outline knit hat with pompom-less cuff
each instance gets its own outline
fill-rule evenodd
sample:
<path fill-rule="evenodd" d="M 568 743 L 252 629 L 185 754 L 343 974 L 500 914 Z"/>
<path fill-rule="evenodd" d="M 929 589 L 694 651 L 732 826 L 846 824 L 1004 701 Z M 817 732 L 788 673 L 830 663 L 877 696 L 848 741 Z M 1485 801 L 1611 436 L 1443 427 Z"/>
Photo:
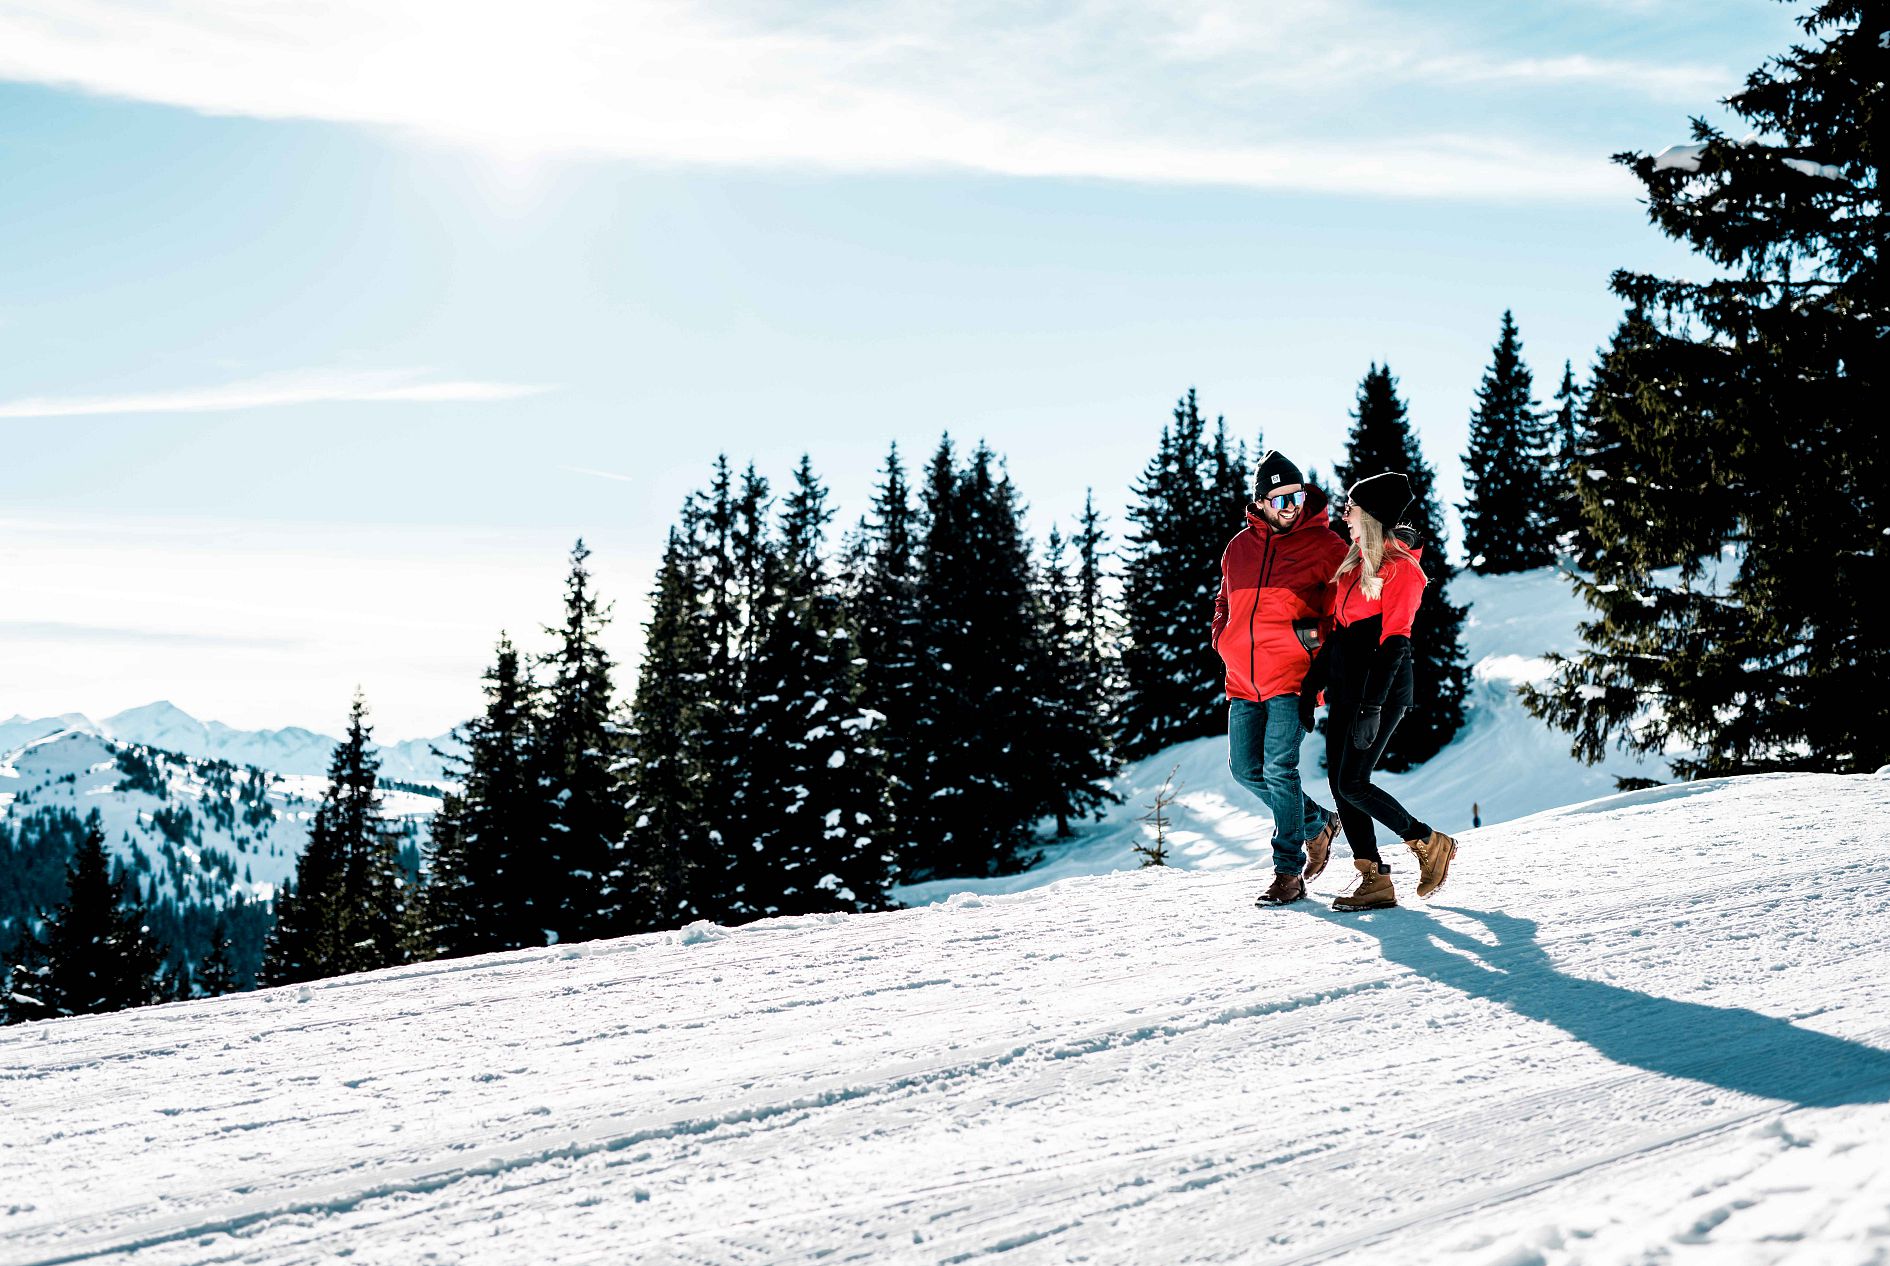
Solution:
<path fill-rule="evenodd" d="M 1276 450 L 1268 450 L 1257 467 L 1253 497 L 1255 501 L 1263 500 L 1276 488 L 1293 484 L 1304 484 L 1304 478 L 1299 468 Z"/>
<path fill-rule="evenodd" d="M 1347 501 L 1358 505 L 1388 531 L 1396 526 L 1414 500 L 1409 477 L 1401 472 L 1387 472 L 1355 482 L 1347 493 Z"/>

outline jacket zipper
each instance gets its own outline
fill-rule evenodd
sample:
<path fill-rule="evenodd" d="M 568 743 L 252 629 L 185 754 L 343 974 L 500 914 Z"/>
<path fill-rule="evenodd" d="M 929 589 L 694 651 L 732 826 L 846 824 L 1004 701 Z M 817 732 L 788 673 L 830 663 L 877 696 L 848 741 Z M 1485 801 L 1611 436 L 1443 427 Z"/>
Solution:
<path fill-rule="evenodd" d="M 1267 539 L 1263 561 L 1257 580 L 1254 599 L 1250 607 L 1249 626 L 1249 685 L 1257 700 L 1259 696 L 1255 666 L 1255 651 L 1253 631 L 1254 622 L 1257 612 L 1258 600 L 1271 566 L 1274 541 L 1274 534 L 1270 532 Z"/>

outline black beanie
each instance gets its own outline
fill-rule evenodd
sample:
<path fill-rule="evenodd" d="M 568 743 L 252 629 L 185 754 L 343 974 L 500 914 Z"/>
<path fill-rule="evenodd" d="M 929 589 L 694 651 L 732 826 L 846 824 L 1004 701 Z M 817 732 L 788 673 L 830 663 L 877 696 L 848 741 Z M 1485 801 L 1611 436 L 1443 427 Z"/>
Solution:
<path fill-rule="evenodd" d="M 1358 505 L 1387 531 L 1396 526 L 1414 499 L 1408 475 L 1400 472 L 1388 472 L 1357 481 L 1347 493 L 1347 501 Z"/>
<path fill-rule="evenodd" d="M 1275 488 L 1291 484 L 1304 484 L 1304 478 L 1298 467 L 1276 450 L 1268 450 L 1261 460 L 1257 468 L 1253 500 L 1263 500 Z"/>

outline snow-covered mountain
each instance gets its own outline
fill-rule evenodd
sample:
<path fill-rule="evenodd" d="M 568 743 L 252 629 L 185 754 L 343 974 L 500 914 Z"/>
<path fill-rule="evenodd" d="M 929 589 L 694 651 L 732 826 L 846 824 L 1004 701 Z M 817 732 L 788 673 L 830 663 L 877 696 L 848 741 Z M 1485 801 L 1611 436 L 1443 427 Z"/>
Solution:
<path fill-rule="evenodd" d="M 201 902 L 222 903 L 240 897 L 266 900 L 294 868 L 326 780 L 317 775 L 276 773 L 114 740 L 84 729 L 69 729 L 32 741 L 0 757 L 0 825 L 18 828 L 34 816 L 100 814 L 109 849 L 148 885 L 155 878 L 160 891 L 181 905 Z M 400 790 L 385 790 L 385 809 L 420 840 L 439 799 Z"/>
<path fill-rule="evenodd" d="M 0 1261 L 169 1263 L 450 1262 L 481 1266 L 569 1261 L 676 1263 L 1464 1263 L 1470 1266 L 1880 1262 L 1890 1251 L 1890 975 L 1875 969 L 1890 931 L 1884 848 L 1890 778 L 1776 775 L 1636 791 L 1467 833 L 1449 884 L 1428 903 L 1341 917 L 1319 902 L 1259 911 L 1255 871 L 1149 870 L 1083 877 L 1012 895 L 968 896 L 891 914 L 780 919 L 425 965 L 295 987 L 0 1030 Z M 1205 848 L 1238 854 L 1248 822 L 1203 823 Z"/>
<path fill-rule="evenodd" d="M 78 731 L 128 744 L 138 744 L 182 755 L 218 760 L 284 774 L 324 775 L 339 739 L 299 727 L 254 731 L 240 730 L 215 721 L 202 722 L 169 702 L 160 701 L 113 714 L 99 723 L 76 712 L 41 719 L 16 715 L 0 723 L 0 757 L 26 743 L 65 731 Z M 409 740 L 377 747 L 384 778 L 413 783 L 445 783 L 449 774 L 434 748 L 452 755 L 463 750 L 450 733 L 436 737 Z"/>

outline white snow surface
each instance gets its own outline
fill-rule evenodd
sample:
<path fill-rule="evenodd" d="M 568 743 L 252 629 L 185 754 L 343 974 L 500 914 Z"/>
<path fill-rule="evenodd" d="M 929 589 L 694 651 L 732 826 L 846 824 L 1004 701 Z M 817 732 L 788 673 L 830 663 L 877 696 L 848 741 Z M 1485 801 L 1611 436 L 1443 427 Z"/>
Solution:
<path fill-rule="evenodd" d="M 1338 868 L 1314 884 L 1320 901 L 1256 910 L 1257 873 L 1141 869 L 878 915 L 767 920 L 420 966 L 250 994 L 0 1030 L 0 1263 L 359 1263 L 1179 1262 L 1460 1262 L 1483 1266 L 1667 1263 L 1867 1263 L 1890 1259 L 1890 907 L 1885 901 L 1890 778 L 1801 774 L 1714 781 L 1629 793 L 1466 833 L 1448 885 L 1424 904 L 1399 869 L 1403 906 L 1358 917 L 1329 911 Z"/>

